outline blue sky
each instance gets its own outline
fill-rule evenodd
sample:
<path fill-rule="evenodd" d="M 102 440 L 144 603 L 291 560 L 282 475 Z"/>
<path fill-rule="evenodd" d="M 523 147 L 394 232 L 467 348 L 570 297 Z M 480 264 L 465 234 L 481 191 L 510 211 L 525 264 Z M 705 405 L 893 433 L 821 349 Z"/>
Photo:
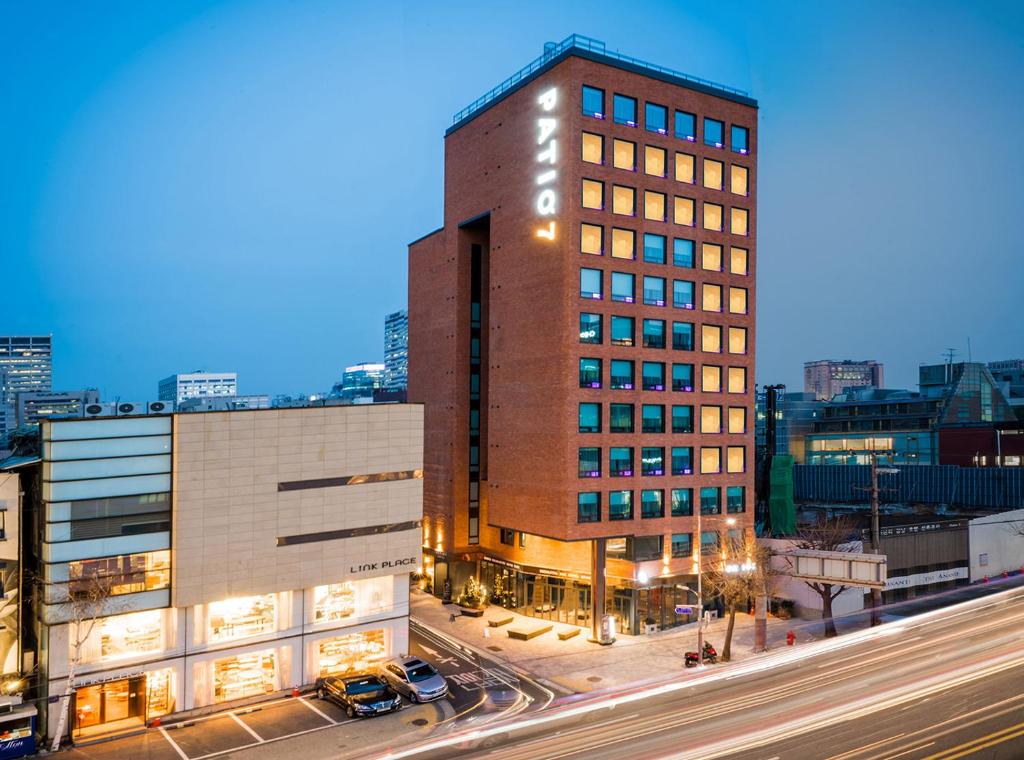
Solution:
<path fill-rule="evenodd" d="M 743 3 L 647 2 L 496 3 L 176 2 L 2 3 L 0 12 L 0 256 L 4 264 L 0 332 L 55 334 L 55 383 L 61 390 L 96 385 L 107 398 L 151 399 L 161 376 L 200 368 L 239 371 L 242 393 L 327 390 L 346 364 L 381 357 L 384 313 L 404 306 L 406 244 L 441 223 L 442 135 L 453 113 L 540 53 L 543 43 L 577 32 L 602 39 L 613 49 L 751 91 L 760 101 L 758 382 L 800 383 L 802 361 L 817 358 L 875 358 L 886 363 L 889 386 L 913 385 L 918 363 L 937 361 L 948 346 L 985 360 L 1024 356 L 1024 257 L 1018 225 L 1023 218 L 1024 14 L 1021 3 L 943 2 Z"/>

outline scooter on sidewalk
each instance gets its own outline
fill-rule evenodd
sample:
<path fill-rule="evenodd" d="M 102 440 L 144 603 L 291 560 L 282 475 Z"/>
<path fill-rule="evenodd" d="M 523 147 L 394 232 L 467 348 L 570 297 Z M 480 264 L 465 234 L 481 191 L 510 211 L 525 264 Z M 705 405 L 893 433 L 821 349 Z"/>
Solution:
<path fill-rule="evenodd" d="M 717 663 L 717 652 L 710 642 L 705 642 L 703 648 L 703 662 L 713 664 Z M 697 651 L 687 651 L 684 657 L 685 667 L 688 668 L 698 666 L 700 659 Z"/>

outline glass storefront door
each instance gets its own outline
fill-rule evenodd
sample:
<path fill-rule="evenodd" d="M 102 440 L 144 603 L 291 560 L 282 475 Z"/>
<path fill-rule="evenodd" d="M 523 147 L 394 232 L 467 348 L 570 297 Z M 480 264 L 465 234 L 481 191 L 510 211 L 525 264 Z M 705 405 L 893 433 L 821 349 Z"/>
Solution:
<path fill-rule="evenodd" d="M 75 693 L 75 732 L 115 722 L 136 718 L 142 724 L 145 718 L 146 694 L 145 675 L 78 688 Z"/>

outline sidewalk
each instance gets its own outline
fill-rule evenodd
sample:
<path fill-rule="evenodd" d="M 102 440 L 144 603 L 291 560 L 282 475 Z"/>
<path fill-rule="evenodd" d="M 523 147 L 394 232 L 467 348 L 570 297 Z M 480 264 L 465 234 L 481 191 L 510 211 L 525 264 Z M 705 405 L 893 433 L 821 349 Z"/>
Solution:
<path fill-rule="evenodd" d="M 696 624 L 640 636 L 620 635 L 612 646 L 601 646 L 587 641 L 589 630 L 582 629 L 579 635 L 561 642 L 556 634 L 572 627 L 555 623 L 552 630 L 528 641 L 510 639 L 506 633 L 509 628 L 521 627 L 532 629 L 548 623 L 541 620 L 520 615 L 500 607 L 489 607 L 482 618 L 458 617 L 450 622 L 451 610 L 458 611 L 454 605 L 443 606 L 439 599 L 417 589 L 411 593 L 411 615 L 415 619 L 493 657 L 571 692 L 588 692 L 658 677 L 684 670 L 683 657 L 685 651 L 695 651 L 697 647 Z M 768 618 L 768 644 L 770 649 L 785 646 L 785 634 L 792 629 L 801 643 L 817 638 L 806 627 L 806 621 Z M 737 612 L 732 644 L 732 662 L 753 658 L 753 616 Z M 714 620 L 706 629 L 705 638 L 721 653 L 728 619 Z M 514 617 L 514 622 L 497 628 L 488 628 L 487 619 Z"/>

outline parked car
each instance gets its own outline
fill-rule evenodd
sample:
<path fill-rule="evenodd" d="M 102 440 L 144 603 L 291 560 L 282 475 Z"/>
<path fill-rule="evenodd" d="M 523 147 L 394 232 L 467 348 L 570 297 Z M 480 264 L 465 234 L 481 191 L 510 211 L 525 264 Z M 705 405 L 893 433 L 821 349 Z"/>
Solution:
<path fill-rule="evenodd" d="M 402 706 L 401 697 L 376 675 L 370 674 L 362 674 L 342 677 L 329 676 L 318 679 L 316 683 L 316 693 L 322 699 L 330 699 L 346 710 L 348 717 L 368 716 L 396 711 Z"/>
<path fill-rule="evenodd" d="M 380 676 L 391 688 L 407 697 L 412 703 L 427 702 L 445 697 L 449 692 L 449 687 L 444 677 L 430 664 L 416 657 L 393 658 L 380 667 Z"/>

